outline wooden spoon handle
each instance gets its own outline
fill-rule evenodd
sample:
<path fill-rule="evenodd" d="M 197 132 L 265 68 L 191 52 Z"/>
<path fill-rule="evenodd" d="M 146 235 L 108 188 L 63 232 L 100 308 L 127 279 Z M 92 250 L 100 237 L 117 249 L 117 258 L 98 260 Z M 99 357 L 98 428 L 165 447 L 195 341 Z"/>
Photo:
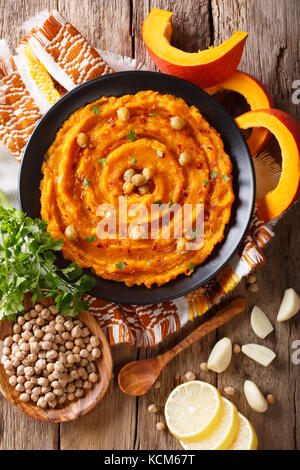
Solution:
<path fill-rule="evenodd" d="M 232 319 L 246 308 L 247 303 L 246 299 L 242 297 L 238 297 L 222 308 L 210 319 L 206 321 L 202 324 L 173 348 L 158 356 L 160 364 L 164 367 L 170 361 L 181 352 L 187 348 L 192 344 L 216 329 L 228 321 Z"/>

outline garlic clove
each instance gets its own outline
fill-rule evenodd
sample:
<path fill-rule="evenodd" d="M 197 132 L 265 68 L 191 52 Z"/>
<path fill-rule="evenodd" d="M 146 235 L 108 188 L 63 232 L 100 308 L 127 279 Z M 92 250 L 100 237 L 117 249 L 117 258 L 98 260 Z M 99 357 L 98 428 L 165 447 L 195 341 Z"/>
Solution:
<path fill-rule="evenodd" d="M 265 367 L 269 366 L 270 363 L 274 360 L 276 356 L 275 352 L 268 348 L 264 346 L 256 344 L 247 344 L 242 346 L 242 352 L 250 358 L 257 362 Z"/>
<path fill-rule="evenodd" d="M 251 326 L 254 332 L 259 338 L 263 339 L 274 330 L 274 329 L 270 321 L 266 315 L 258 306 L 254 306 L 253 310 L 252 310 L 250 322 L 251 322 Z"/>
<path fill-rule="evenodd" d="M 280 322 L 285 321 L 293 317 L 299 311 L 300 307 L 300 298 L 293 288 L 290 288 L 285 291 L 279 310 L 277 318 L 277 321 Z"/>
<path fill-rule="evenodd" d="M 268 406 L 268 404 L 264 396 L 258 387 L 254 382 L 247 380 L 244 383 L 244 393 L 247 401 L 250 407 L 255 411 L 259 413 L 263 413 L 267 410 Z"/>
<path fill-rule="evenodd" d="M 210 354 L 207 364 L 208 369 L 212 370 L 215 372 L 220 373 L 224 371 L 229 365 L 231 360 L 232 354 L 232 344 L 230 338 L 225 337 L 217 342 Z"/>

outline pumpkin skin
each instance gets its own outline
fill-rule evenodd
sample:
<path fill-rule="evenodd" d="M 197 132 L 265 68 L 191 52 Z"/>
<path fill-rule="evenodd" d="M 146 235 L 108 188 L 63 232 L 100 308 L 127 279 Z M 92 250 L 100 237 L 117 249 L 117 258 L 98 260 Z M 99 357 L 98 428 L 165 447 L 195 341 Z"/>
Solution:
<path fill-rule="evenodd" d="M 233 36 L 217 47 L 213 47 L 196 53 L 188 53 L 170 45 L 170 40 L 172 32 L 171 18 L 173 14 L 172 12 L 153 8 L 143 23 L 142 32 L 143 38 L 149 55 L 160 71 L 182 78 L 195 84 L 202 88 L 211 87 L 227 80 L 237 67 L 241 58 L 247 36 L 246 32 L 235 32 Z"/>
<path fill-rule="evenodd" d="M 256 110 L 272 108 L 274 105 L 273 99 L 261 82 L 250 75 L 239 70 L 236 70 L 225 82 L 205 90 L 208 94 L 213 95 L 221 91 L 233 91 L 242 95 L 246 100 L 252 111 Z M 247 140 L 247 144 L 253 157 L 265 146 L 271 135 L 267 129 L 263 128 L 254 128 L 250 136 Z"/>
<path fill-rule="evenodd" d="M 242 129 L 261 127 L 268 129 L 276 138 L 281 148 L 282 160 L 282 173 L 278 184 L 276 188 L 265 195 L 264 198 L 257 200 L 257 209 L 259 218 L 267 222 L 274 219 L 283 213 L 299 196 L 300 166 L 300 124 L 290 115 L 282 111 L 275 109 L 266 109 L 264 110 L 251 111 L 236 118 L 237 125 Z"/>
<path fill-rule="evenodd" d="M 119 97 L 104 97 L 77 110 L 66 120 L 48 151 L 42 168 L 43 178 L 41 185 L 41 217 L 48 222 L 47 229 L 54 238 L 64 238 L 62 252 L 65 258 L 74 261 L 82 267 L 91 267 L 101 277 L 125 283 L 129 286 L 143 284 L 149 288 L 154 284 L 161 285 L 183 273 L 190 275 L 193 271 L 191 264 L 196 266 L 202 263 L 223 238 L 225 227 L 229 220 L 234 199 L 231 174 L 232 166 L 219 135 L 202 116 L 197 108 L 188 106 L 183 100 L 170 95 L 163 95 L 147 89 L 136 94 Z M 175 226 L 186 226 L 185 222 L 177 224 L 175 216 L 171 218 L 171 236 L 163 236 L 167 228 L 162 226 L 157 236 L 135 239 L 127 235 L 121 237 L 118 223 L 117 232 L 110 237 L 100 236 L 97 224 L 110 220 L 115 209 L 117 221 L 125 211 L 120 206 L 120 196 L 124 197 L 124 173 L 130 168 L 140 173 L 147 167 L 154 170 L 149 182 L 149 192 L 141 195 L 134 189 L 127 195 L 128 217 L 124 223 L 130 235 L 130 225 L 137 217 L 128 210 L 135 204 L 141 204 L 148 211 L 137 219 L 151 231 L 152 221 L 161 220 L 163 212 L 173 211 L 176 205 L 182 210 L 189 204 L 193 210 L 191 217 L 195 229 L 198 203 L 204 208 L 204 243 L 182 253 L 177 253 L 177 241 L 174 237 Z M 187 124 L 181 129 L 173 129 L 170 119 L 175 116 L 183 118 Z M 83 132 L 89 137 L 89 145 L 82 149 L 77 143 L 77 135 Z M 65 228 L 72 224 L 77 232 L 77 240 L 69 240 L 65 235 Z M 130 117 L 126 122 L 119 119 L 117 111 L 125 106 L 130 112 Z M 182 152 L 189 152 L 191 160 L 185 167 L 179 161 Z M 112 214 L 101 213 L 97 210 L 102 203 L 110 206 L 104 209 Z M 159 214 L 152 214 L 152 208 L 159 209 Z M 100 109 L 96 116 L 92 110 L 96 107 Z M 128 138 L 134 131 L 135 139 Z M 186 236 L 186 230 L 179 237 Z"/>

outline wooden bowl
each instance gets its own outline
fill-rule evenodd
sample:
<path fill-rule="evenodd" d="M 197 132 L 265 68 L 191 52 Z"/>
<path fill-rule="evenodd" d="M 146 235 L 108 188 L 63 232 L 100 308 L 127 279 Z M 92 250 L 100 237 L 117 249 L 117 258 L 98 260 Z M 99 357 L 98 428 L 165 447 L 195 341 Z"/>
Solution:
<path fill-rule="evenodd" d="M 67 422 L 76 419 L 92 410 L 103 397 L 109 385 L 112 375 L 112 371 L 113 365 L 110 347 L 106 338 L 102 330 L 94 317 L 89 312 L 85 311 L 79 315 L 79 318 L 92 334 L 100 339 L 100 345 L 102 354 L 100 358 L 95 361 L 98 374 L 100 378 L 98 382 L 92 386 L 94 387 L 87 391 L 85 396 L 71 402 L 61 408 L 54 409 L 50 408 L 44 409 L 39 407 L 34 403 L 30 401 L 25 403 L 20 400 L 20 393 L 13 388 L 9 383 L 9 377 L 6 373 L 2 364 L 0 366 L 0 390 L 4 397 L 15 407 L 30 417 L 38 420 L 56 423 Z M 8 321 L 0 322 L 0 341 L 12 333 L 12 322 Z M 51 304 L 48 299 L 44 299 L 43 305 Z M 28 303 L 28 298 L 26 298 L 24 303 Z"/>

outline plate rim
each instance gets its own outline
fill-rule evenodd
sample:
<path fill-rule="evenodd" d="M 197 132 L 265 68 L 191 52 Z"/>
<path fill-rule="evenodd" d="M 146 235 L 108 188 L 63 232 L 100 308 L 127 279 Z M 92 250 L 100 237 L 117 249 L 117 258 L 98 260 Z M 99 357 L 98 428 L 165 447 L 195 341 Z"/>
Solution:
<path fill-rule="evenodd" d="M 102 300 L 122 305 L 153 305 L 174 300 L 184 296 L 198 289 L 218 274 L 230 261 L 237 252 L 243 241 L 249 229 L 254 212 L 255 205 L 256 183 L 254 164 L 249 148 L 237 125 L 226 109 L 204 90 L 189 82 L 180 78 L 165 73 L 141 70 L 126 71 L 118 72 L 95 78 L 77 86 L 63 96 L 49 108 L 39 121 L 33 131 L 25 147 L 18 177 L 18 197 L 21 210 L 27 213 L 24 207 L 22 198 L 24 181 L 22 177 L 26 163 L 28 152 L 35 137 L 44 123 L 56 110 L 62 103 L 78 93 L 83 89 L 98 83 L 112 79 L 117 79 L 129 75 L 144 75 L 156 77 L 159 76 L 167 79 L 189 88 L 193 91 L 197 93 L 206 95 L 206 99 L 212 102 L 214 106 L 222 110 L 233 125 L 239 132 L 247 154 L 251 172 L 248 179 L 251 184 L 252 195 L 248 211 L 248 219 L 244 229 L 239 236 L 239 240 L 234 249 L 221 265 L 201 282 L 195 286 L 187 287 L 179 292 L 174 291 L 174 293 L 160 296 L 158 300 L 138 300 L 133 303 L 127 300 L 118 299 L 110 295 L 100 294 L 92 290 L 86 293 L 92 296 Z M 105 279 L 100 276 L 96 277 L 110 283 L 121 284 L 124 289 L 141 288 L 150 293 L 154 288 L 147 289 L 145 285 L 128 287 L 124 282 L 119 282 Z M 175 282 L 181 276 L 177 276 L 176 278 L 161 286 L 154 285 L 155 290 L 162 288 L 171 282 Z M 194 104 L 200 112 L 213 128 L 216 128 L 209 121 L 199 108 Z M 69 117 L 83 105 L 79 105 L 67 116 Z M 226 237 L 226 233 L 222 240 L 216 245 L 220 246 Z M 91 268 L 86 268 L 83 272 L 90 273 Z M 222 133 L 217 128 L 217 133 Z M 212 253 L 208 258 L 213 255 L 214 248 Z M 229 225 L 230 219 L 225 228 Z M 104 96 L 100 94 L 99 97 Z M 194 272 L 196 273 L 197 267 Z"/>

